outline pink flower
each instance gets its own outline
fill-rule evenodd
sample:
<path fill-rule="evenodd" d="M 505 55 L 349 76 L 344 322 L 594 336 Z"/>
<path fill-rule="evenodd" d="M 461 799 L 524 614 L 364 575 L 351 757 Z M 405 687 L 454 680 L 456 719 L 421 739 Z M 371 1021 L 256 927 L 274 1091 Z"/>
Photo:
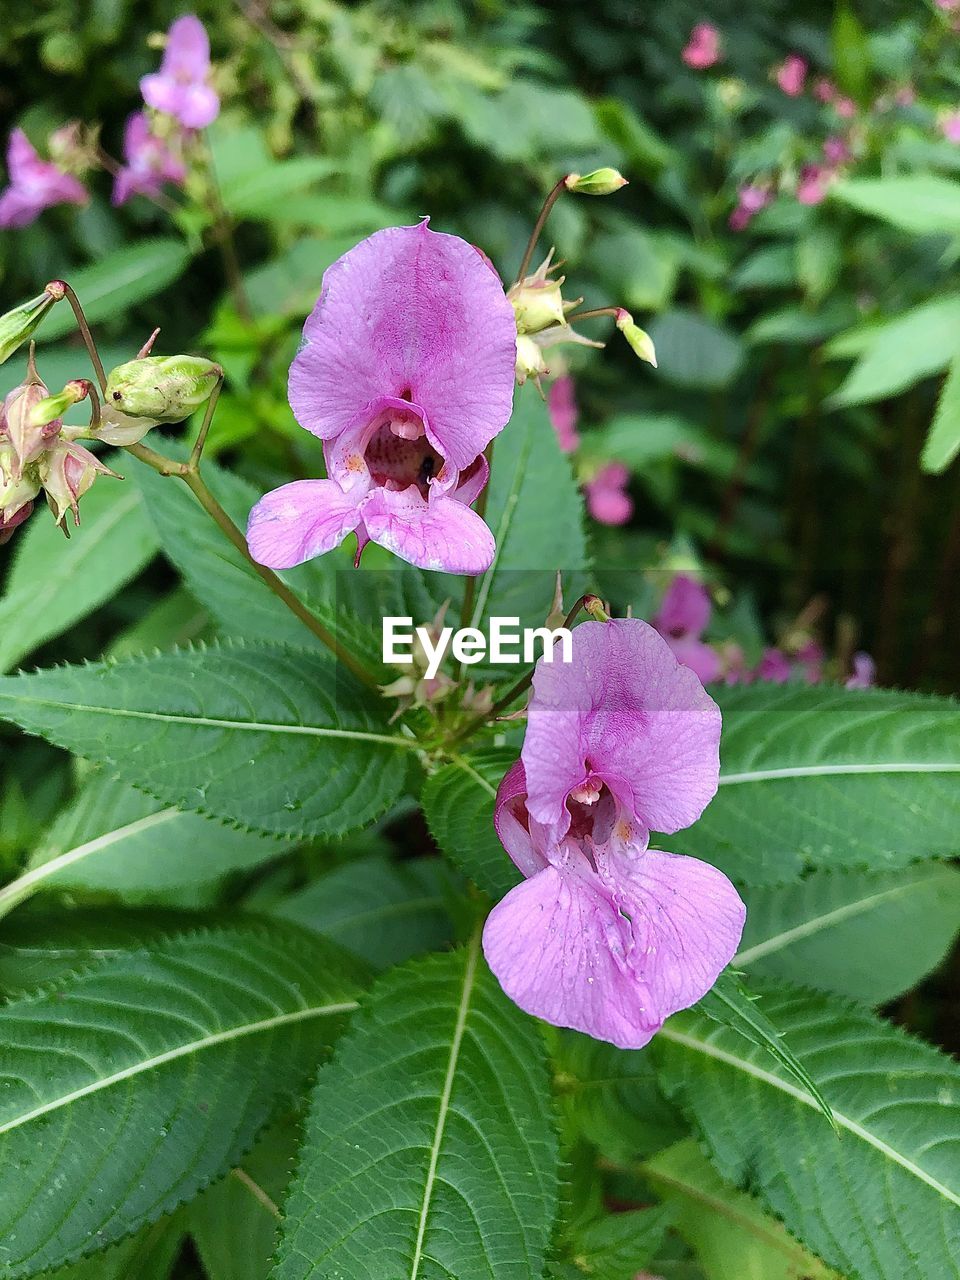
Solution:
<path fill-rule="evenodd" d="M 821 203 L 825 199 L 829 184 L 833 177 L 833 171 L 822 166 L 810 165 L 802 168 L 796 194 L 797 200 L 802 204 L 810 206 Z"/>
<path fill-rule="evenodd" d="M 854 654 L 852 663 L 853 669 L 851 676 L 845 681 L 845 687 L 849 689 L 863 689 L 872 687 L 875 683 L 876 677 L 876 666 L 874 660 L 868 653 L 861 651 Z"/>
<path fill-rule="evenodd" d="M 709 594 L 703 586 L 687 575 L 678 574 L 669 585 L 652 624 L 668 644 L 677 660 L 692 670 L 704 684 L 718 679 L 721 673 L 721 660 L 715 649 L 700 639 L 710 620 L 712 609 Z"/>
<path fill-rule="evenodd" d="M 770 203 L 773 195 L 768 187 L 758 184 L 745 184 L 738 189 L 738 202 L 729 219 L 729 225 L 733 230 L 738 231 L 744 230 L 754 216 Z"/>
<path fill-rule="evenodd" d="M 630 477 L 629 469 L 623 463 L 611 462 L 601 467 L 585 485 L 586 503 L 589 514 L 600 523 L 611 525 L 622 525 L 629 521 L 633 513 L 634 503 L 627 490 Z"/>
<path fill-rule="evenodd" d="M 208 83 L 210 68 L 209 40 L 203 24 L 192 14 L 177 19 L 170 27 L 160 71 L 141 78 L 140 86 L 144 101 L 149 106 L 178 120 L 183 127 L 190 129 L 204 128 L 213 122 L 219 114 L 220 104 L 218 96 Z"/>
<path fill-rule="evenodd" d="M 804 678 L 808 684 L 819 684 L 822 680 L 823 672 L 824 650 L 818 642 L 811 640 L 803 644 L 797 651 L 797 658 L 801 665 Z"/>
<path fill-rule="evenodd" d="M 960 0 L 935 0 L 937 7 L 944 11 L 951 12 L 960 7 Z"/>
<path fill-rule="evenodd" d="M 845 139 L 839 136 L 834 135 L 827 138 L 823 144 L 823 154 L 829 165 L 838 166 L 850 159 L 850 151 Z"/>
<path fill-rule="evenodd" d="M 848 97 L 838 97 L 834 102 L 834 107 L 838 115 L 844 119 L 851 119 L 856 115 L 857 109 L 855 102 Z"/>
<path fill-rule="evenodd" d="M 960 110 L 954 110 L 941 116 L 938 122 L 938 126 L 945 139 L 953 143 L 960 143 Z"/>
<path fill-rule="evenodd" d="M 737 892 L 724 875 L 702 861 L 649 849 L 650 831 L 674 832 L 694 822 L 717 790 L 720 712 L 692 672 L 680 666 L 653 628 L 636 619 L 585 623 L 574 629 L 572 664 L 538 662 L 521 757 L 502 780 L 494 808 L 499 840 L 525 877 L 490 913 L 482 936 L 486 959 L 507 995 L 523 1010 L 552 1024 L 573 1028 L 623 1048 L 642 1048 L 671 1014 L 696 1002 L 707 992 L 736 951 L 746 914 Z"/>
<path fill-rule="evenodd" d="M 778 684 L 786 683 L 790 678 L 792 671 L 790 662 L 780 649 L 773 647 L 768 647 L 764 651 L 756 673 L 758 679 Z"/>
<path fill-rule="evenodd" d="M 323 440 L 328 479 L 292 482 L 266 495 L 251 512 L 247 538 L 254 559 L 273 568 L 287 568 L 330 550 L 356 531 L 359 552 L 371 539 L 418 567 L 470 574 L 482 573 L 492 561 L 495 541 L 480 517 L 470 509 L 489 476 L 482 450 L 507 422 L 512 410 L 516 332 L 513 310 L 495 273 L 470 245 L 455 236 L 431 232 L 426 220 L 417 226 L 386 229 L 367 238 L 332 265 L 324 275 L 320 299 L 305 324 L 303 344 L 290 369 L 289 400 L 299 424 Z"/>
<path fill-rule="evenodd" d="M 127 121 L 124 136 L 124 156 L 127 163 L 116 176 L 111 202 L 116 206 L 122 205 L 134 194 L 156 197 L 165 182 L 181 184 L 186 180 L 186 166 L 167 141 L 151 133 L 150 121 L 144 112 L 131 114 Z"/>
<path fill-rule="evenodd" d="M 908 107 L 913 105 L 916 101 L 916 91 L 912 84 L 906 84 L 897 89 L 894 96 L 895 104 L 901 107 Z M 960 0 L 956 1 L 960 4 Z"/>
<path fill-rule="evenodd" d="M 705 22 L 694 25 L 687 44 L 680 55 L 685 64 L 693 69 L 702 70 L 709 68 L 720 60 L 720 45 L 718 29 L 710 23 Z"/>
<path fill-rule="evenodd" d="M 808 68 L 806 60 L 794 54 L 790 54 L 777 69 L 776 76 L 777 83 L 782 91 L 789 96 L 794 97 L 801 95 L 804 89 Z"/>
<path fill-rule="evenodd" d="M 834 101 L 837 96 L 837 88 L 828 78 L 820 77 L 815 82 L 813 88 L 813 94 L 816 99 L 822 103 L 829 103 Z"/>
<path fill-rule="evenodd" d="M 0 195 L 0 228 L 22 228 L 33 222 L 44 209 L 65 203 L 83 205 L 88 201 L 88 195 L 82 183 L 75 177 L 62 171 L 56 164 L 42 160 L 22 130 L 16 128 L 11 134 L 6 155 L 10 184 Z"/>
<path fill-rule="evenodd" d="M 561 449 L 564 453 L 573 453 L 579 445 L 579 439 L 576 428 L 579 417 L 579 411 L 576 403 L 574 381 L 567 375 L 556 379 L 550 386 L 547 398 L 548 412 Z"/>

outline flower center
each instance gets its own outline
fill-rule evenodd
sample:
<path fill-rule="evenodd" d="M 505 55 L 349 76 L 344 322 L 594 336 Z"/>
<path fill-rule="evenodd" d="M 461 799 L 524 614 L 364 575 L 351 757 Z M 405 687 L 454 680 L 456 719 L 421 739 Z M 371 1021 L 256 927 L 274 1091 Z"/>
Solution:
<path fill-rule="evenodd" d="M 430 480 L 439 473 L 444 460 L 426 439 L 422 420 L 415 412 L 393 411 L 374 431 L 366 448 L 364 458 L 374 483 L 389 490 L 403 490 L 412 485 L 417 487 L 422 497 L 427 498 Z"/>

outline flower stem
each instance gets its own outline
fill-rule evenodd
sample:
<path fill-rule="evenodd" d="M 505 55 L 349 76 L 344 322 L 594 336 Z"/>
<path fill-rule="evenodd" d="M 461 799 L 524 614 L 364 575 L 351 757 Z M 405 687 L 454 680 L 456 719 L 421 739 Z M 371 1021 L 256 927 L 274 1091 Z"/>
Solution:
<path fill-rule="evenodd" d="M 567 316 L 568 323 L 585 319 L 607 316 L 617 317 L 619 308 L 609 307 L 603 307 L 577 312 L 572 312 Z"/>
<path fill-rule="evenodd" d="M 449 747 L 459 743 L 489 722 L 493 721 L 522 695 L 531 684 L 536 670 L 535 665 L 501 697 L 493 705 L 487 713 L 478 716 L 464 725 L 448 739 L 445 745 Z M 562 627 L 568 628 L 588 602 L 594 601 L 598 598 L 592 593 L 586 593 L 579 598 L 563 620 Z"/>
<path fill-rule="evenodd" d="M 78 297 L 72 287 L 66 281 L 60 281 L 63 287 L 65 295 L 74 313 L 75 318 L 89 356 L 93 365 L 101 391 L 106 392 L 106 376 L 101 359 Z"/>
<path fill-rule="evenodd" d="M 224 375 L 222 370 L 208 399 L 204 417 L 190 456 L 188 467 L 194 471 L 198 470 L 200 460 L 215 410 L 224 382 Z"/>
<path fill-rule="evenodd" d="M 245 287 L 235 245 L 233 221 L 224 205 L 217 177 L 212 150 L 205 135 L 203 139 L 210 197 L 210 209 L 214 219 L 214 232 L 220 249 L 225 271 L 235 306 L 242 320 L 250 324 L 254 320 L 253 311 Z"/>
<path fill-rule="evenodd" d="M 530 237 L 521 263 L 516 282 L 518 283 L 526 276 L 541 233 L 552 208 L 566 188 L 566 175 L 555 186 L 548 195 L 545 200 Z"/>

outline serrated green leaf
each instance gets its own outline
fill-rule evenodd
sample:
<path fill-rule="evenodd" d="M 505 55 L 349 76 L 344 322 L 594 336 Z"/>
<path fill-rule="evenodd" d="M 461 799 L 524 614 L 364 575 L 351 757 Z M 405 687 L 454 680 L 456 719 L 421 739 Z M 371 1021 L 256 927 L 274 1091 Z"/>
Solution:
<path fill-rule="evenodd" d="M 354 1008 L 361 974 L 342 952 L 292 926 L 256 923 L 184 935 L 62 980 L 56 987 L 0 1008 L 0 1263 L 11 1280 L 68 1262 L 126 1236 L 174 1207 L 225 1171 L 245 1152 L 279 1100 L 301 1086 L 344 1014 Z"/>
<path fill-rule="evenodd" d="M 697 1004 L 697 1009 L 719 1024 L 734 1030 L 756 1047 L 765 1051 L 783 1072 L 790 1076 L 832 1124 L 830 1110 L 815 1082 L 783 1039 L 783 1034 L 757 1006 L 755 997 L 750 996 L 728 969 L 722 973 L 712 988 Z"/>
<path fill-rule="evenodd" d="M 422 789 L 421 798 L 424 814 L 432 835 L 445 855 L 481 888 L 496 899 L 500 899 L 521 880 L 521 875 L 500 843 L 493 825 L 494 802 L 499 783 L 516 758 L 516 751 L 497 749 L 459 756 L 428 777 Z"/>
<path fill-rule="evenodd" d="M 191 258 L 191 252 L 182 240 L 171 237 L 144 238 L 112 251 L 96 262 L 71 273 L 69 282 L 78 295 L 87 319 L 91 324 L 112 317 L 118 317 L 129 307 L 160 292 L 181 275 Z M 68 304 L 64 301 L 47 317 L 34 337 L 39 345 L 75 331 L 76 323 Z"/>
<path fill-rule="evenodd" d="M 272 644 L 231 644 L 77 668 L 68 667 L 0 679 L 0 714 L 23 728 L 100 763 L 168 805 L 186 807 L 263 833 L 290 836 L 341 833 L 371 821 L 398 796 L 405 782 L 411 740 L 390 729 L 384 705 L 323 655 Z"/>
<path fill-rule="evenodd" d="M 660 1247 L 673 1215 L 671 1208 L 660 1206 L 608 1215 L 578 1230 L 570 1246 L 579 1270 L 596 1280 L 634 1280 L 639 1270 L 650 1263 Z"/>
<path fill-rule="evenodd" d="M 946 469 L 960 450 L 960 355 L 956 355 L 952 361 L 938 401 L 934 418 L 921 455 L 921 466 L 924 471 L 936 474 Z"/>
<path fill-rule="evenodd" d="M 656 846 L 694 855 L 719 866 L 734 879 L 748 884 L 782 883 L 795 879 L 804 867 L 884 870 L 901 867 L 919 859 L 952 856 L 960 846 L 960 705 L 948 699 L 894 691 L 756 684 L 748 687 L 711 689 L 723 713 L 720 786 L 717 794 L 695 826 L 674 836 L 656 836 Z"/>
<path fill-rule="evenodd" d="M 960 1129 L 957 1124 L 960 1067 L 937 1051 L 837 998 L 785 992 L 768 996 L 771 1016 L 786 1034 L 800 1062 L 818 1081 L 832 1110 L 840 1136 L 835 1135 L 808 1095 L 769 1062 L 763 1051 L 694 1012 L 672 1018 L 655 1038 L 664 1085 L 694 1117 L 720 1175 L 738 1187 L 748 1186 L 797 1238 L 832 1267 L 863 1280 L 951 1280 L 960 1251 Z"/>
<path fill-rule="evenodd" d="M 733 961 L 734 967 L 755 976 L 815 987 L 876 1005 L 889 1001 L 913 986 L 944 959 L 960 928 L 960 870 L 953 866 L 934 863 L 886 873 L 840 872 L 815 872 L 793 885 L 752 889 L 740 952 Z"/>
<path fill-rule="evenodd" d="M 32 519 L 15 545 L 14 559 L 0 603 L 0 672 L 10 668 L 42 644 L 60 634 L 108 600 L 149 562 L 157 550 L 157 539 L 147 519 L 139 492 L 130 482 L 122 485 L 104 476 L 83 499 L 80 525 L 68 542 L 50 517 L 42 512 Z M 105 463 L 123 474 L 125 461 L 112 453 L 105 458 Z"/>
<path fill-rule="evenodd" d="M 0 889 L 0 917 L 26 898 L 43 889 L 107 892 L 129 902 L 183 886 L 214 882 L 232 871 L 250 868 L 281 856 L 288 846 L 276 840 L 228 827 L 221 823 L 166 805 L 122 782 L 102 775 L 86 780 L 76 799 L 61 813 L 30 858 L 26 872 Z"/>
<path fill-rule="evenodd" d="M 674 1209 L 676 1230 L 694 1247 L 708 1280 L 832 1280 L 836 1275 L 805 1249 L 751 1197 L 724 1183 L 691 1139 L 686 1139 L 644 1163 L 642 1170 L 651 1187 Z"/>
<path fill-rule="evenodd" d="M 174 1219 L 165 1218 L 143 1230 L 131 1239 L 75 1264 L 45 1274 L 45 1280 L 168 1280 L 186 1234 L 177 1215 Z"/>
<path fill-rule="evenodd" d="M 419 858 L 398 863 L 383 855 L 355 859 L 326 873 L 297 893 L 284 898 L 270 908 L 270 913 L 316 931 L 357 955 L 376 969 L 385 969 L 422 952 L 440 949 L 452 939 L 452 924 L 446 906 L 458 889 L 457 878 L 440 858 Z"/>
<path fill-rule="evenodd" d="M 296 1178 L 287 1203 L 274 1280 L 381 1280 L 394 1276 L 412 1280 L 491 1280 L 528 1280 L 541 1274 L 557 1202 L 557 1145 L 548 1110 L 548 1083 L 542 1043 L 534 1024 L 507 1001 L 482 961 L 477 935 L 465 950 L 407 964 L 379 980 L 331 1067 L 322 1071 L 313 1094 Z"/>

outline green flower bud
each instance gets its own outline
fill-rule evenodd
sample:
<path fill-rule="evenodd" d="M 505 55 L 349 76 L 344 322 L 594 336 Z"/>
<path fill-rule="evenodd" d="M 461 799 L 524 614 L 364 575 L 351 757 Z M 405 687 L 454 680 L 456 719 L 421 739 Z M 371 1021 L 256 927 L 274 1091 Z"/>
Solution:
<path fill-rule="evenodd" d="M 654 344 L 648 333 L 636 325 L 629 313 L 621 308 L 617 314 L 616 324 L 635 353 L 639 358 L 657 368 L 657 362 Z"/>
<path fill-rule="evenodd" d="M 223 372 L 219 365 L 205 358 L 179 355 L 175 356 L 139 358 L 117 367 L 109 374 L 104 399 L 112 409 L 128 417 L 150 419 L 155 423 L 173 423 L 182 421 L 208 399 Z"/>
<path fill-rule="evenodd" d="M 529 377 L 537 379 L 548 370 L 540 346 L 530 337 L 520 334 L 517 339 L 516 378 L 519 385 L 523 385 Z"/>
<path fill-rule="evenodd" d="M 32 428 L 43 428 L 61 418 L 65 411 L 88 396 L 92 388 L 91 383 L 84 379 L 77 379 L 67 383 L 61 392 L 36 401 L 30 410 L 28 416 L 28 425 Z"/>
<path fill-rule="evenodd" d="M 33 410 L 48 397 L 47 387 L 39 378 L 31 360 L 26 381 L 9 392 L 0 408 L 0 438 L 10 443 L 14 457 L 12 472 L 17 479 L 21 477 L 24 467 L 33 462 L 47 449 L 59 433 L 61 426 L 60 420 L 46 420 L 43 425 L 35 425 L 32 421 Z"/>
<path fill-rule="evenodd" d="M 0 441 L 0 524 L 11 522 L 23 508 L 28 506 L 39 493 L 40 485 L 35 475 L 21 473 L 18 458 L 15 450 L 9 441 Z"/>
<path fill-rule="evenodd" d="M 515 312 L 519 333 L 536 333 L 554 324 L 563 324 L 565 319 L 564 303 L 561 293 L 562 281 L 548 279 L 536 282 L 531 279 L 513 287 L 508 294 Z"/>
<path fill-rule="evenodd" d="M 54 303 L 64 296 L 61 281 L 49 283 L 42 294 L 0 317 L 0 365 L 4 362 L 31 336 Z"/>
<path fill-rule="evenodd" d="M 617 171 L 613 168 L 605 167 L 596 170 L 586 175 L 570 174 L 565 180 L 565 184 L 568 190 L 577 193 L 598 196 L 613 194 L 627 184 L 627 180 Z"/>

